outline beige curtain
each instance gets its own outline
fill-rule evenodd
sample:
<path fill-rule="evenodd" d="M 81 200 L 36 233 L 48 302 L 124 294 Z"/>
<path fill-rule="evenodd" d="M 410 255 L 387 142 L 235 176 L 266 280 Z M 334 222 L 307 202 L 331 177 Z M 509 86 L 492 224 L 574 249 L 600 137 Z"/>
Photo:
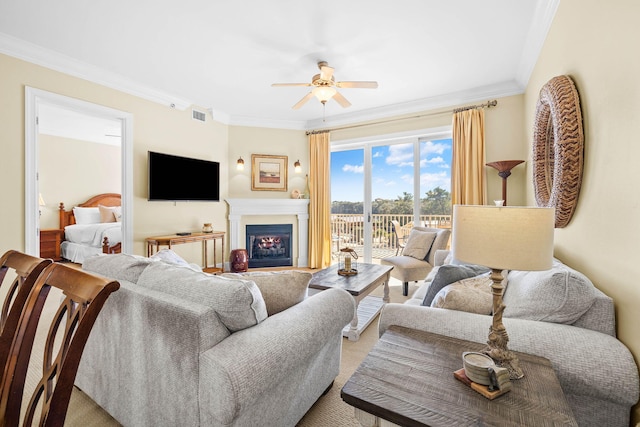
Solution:
<path fill-rule="evenodd" d="M 324 268 L 329 266 L 331 262 L 330 198 L 330 182 L 329 178 L 330 158 L 330 143 L 329 132 L 309 134 L 310 164 L 309 184 L 310 192 L 309 221 L 309 268 Z"/>
<path fill-rule="evenodd" d="M 484 109 L 471 109 L 454 113 L 452 126 L 453 130 L 452 171 L 452 185 L 451 196 L 452 204 L 482 205 L 486 204 L 485 153 L 484 130 Z"/>

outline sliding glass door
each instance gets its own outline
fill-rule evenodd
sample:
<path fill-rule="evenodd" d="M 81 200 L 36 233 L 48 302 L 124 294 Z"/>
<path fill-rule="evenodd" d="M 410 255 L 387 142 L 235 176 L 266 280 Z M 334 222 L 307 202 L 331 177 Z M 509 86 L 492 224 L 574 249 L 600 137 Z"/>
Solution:
<path fill-rule="evenodd" d="M 445 225 L 450 217 L 450 175 L 451 149 L 450 128 L 424 133 L 425 134 L 375 140 L 338 142 L 332 145 L 331 162 L 331 187 L 332 207 L 331 213 L 333 246 L 332 252 L 336 261 L 339 249 L 347 246 L 356 249 L 362 261 L 378 263 L 379 259 L 396 254 L 402 241 L 398 240 L 398 234 L 407 234 L 413 225 L 436 226 Z"/>

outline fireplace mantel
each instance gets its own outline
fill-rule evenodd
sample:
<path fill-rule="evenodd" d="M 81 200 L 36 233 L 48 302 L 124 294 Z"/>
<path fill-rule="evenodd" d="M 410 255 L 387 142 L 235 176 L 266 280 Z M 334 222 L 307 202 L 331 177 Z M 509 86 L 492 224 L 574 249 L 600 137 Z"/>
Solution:
<path fill-rule="evenodd" d="M 291 215 L 297 216 L 298 226 L 297 232 L 298 252 L 297 267 L 306 267 L 308 264 L 308 223 L 309 215 L 308 211 L 309 199 L 225 199 L 229 207 L 229 213 L 228 217 L 230 225 L 230 249 L 236 249 L 245 247 L 240 240 L 240 225 L 243 216 Z"/>

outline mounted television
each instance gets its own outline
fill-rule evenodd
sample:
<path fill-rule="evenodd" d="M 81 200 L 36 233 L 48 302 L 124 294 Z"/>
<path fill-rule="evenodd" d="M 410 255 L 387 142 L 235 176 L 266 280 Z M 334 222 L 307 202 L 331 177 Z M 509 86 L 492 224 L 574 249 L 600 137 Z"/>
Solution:
<path fill-rule="evenodd" d="M 220 186 L 219 163 L 217 162 L 178 156 L 148 151 L 148 180 L 149 186 L 148 201 L 220 201 Z"/>

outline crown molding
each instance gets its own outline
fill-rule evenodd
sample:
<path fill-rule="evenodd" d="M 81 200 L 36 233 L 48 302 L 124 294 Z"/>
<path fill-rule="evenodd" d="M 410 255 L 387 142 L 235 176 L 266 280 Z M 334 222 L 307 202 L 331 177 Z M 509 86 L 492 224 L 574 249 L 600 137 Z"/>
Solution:
<path fill-rule="evenodd" d="M 560 3 L 560 0 L 549 0 L 538 2 L 531 25 L 524 44 L 523 53 L 516 75 L 516 80 L 521 87 L 526 88 L 547 36 Z"/>
<path fill-rule="evenodd" d="M 485 102 L 489 98 L 503 97 L 522 94 L 525 88 L 514 81 L 510 81 L 492 85 L 480 87 L 458 92 L 420 99 L 404 103 L 400 103 L 356 112 L 327 117 L 324 121 L 320 119 L 312 120 L 307 122 L 307 130 L 328 128 L 347 125 L 362 122 L 421 112 L 481 101 Z"/>
<path fill-rule="evenodd" d="M 236 115 L 231 117 L 227 124 L 235 126 L 260 127 L 267 128 L 297 130 L 305 130 L 307 129 L 305 121 L 280 120 L 276 119 L 268 119 Z"/>
<path fill-rule="evenodd" d="M 0 52 L 7 55 L 57 71 L 105 86 L 128 94 L 173 108 L 184 110 L 193 104 L 191 101 L 172 95 L 138 83 L 115 73 L 113 73 L 62 54 L 13 37 L 0 32 Z"/>

